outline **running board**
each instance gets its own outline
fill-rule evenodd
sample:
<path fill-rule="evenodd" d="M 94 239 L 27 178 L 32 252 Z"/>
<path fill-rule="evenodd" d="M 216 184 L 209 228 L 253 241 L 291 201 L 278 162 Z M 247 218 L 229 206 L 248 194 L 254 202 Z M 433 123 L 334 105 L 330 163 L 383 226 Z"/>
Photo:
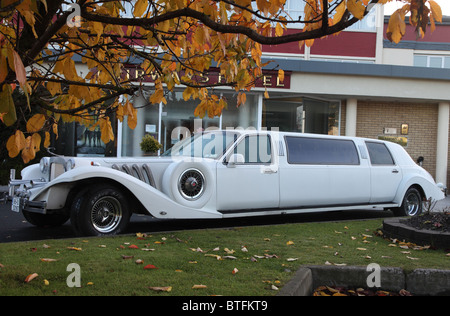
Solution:
<path fill-rule="evenodd" d="M 223 218 L 243 217 L 250 216 L 278 215 L 284 215 L 304 213 L 320 212 L 339 211 L 351 210 L 378 209 L 387 209 L 395 207 L 399 207 L 399 205 L 394 203 L 384 203 L 382 204 L 349 205 L 330 206 L 326 206 L 320 207 L 310 206 L 298 208 L 293 208 L 283 209 L 279 208 L 275 209 L 255 209 L 233 210 L 225 210 L 219 211 L 223 216 Z"/>

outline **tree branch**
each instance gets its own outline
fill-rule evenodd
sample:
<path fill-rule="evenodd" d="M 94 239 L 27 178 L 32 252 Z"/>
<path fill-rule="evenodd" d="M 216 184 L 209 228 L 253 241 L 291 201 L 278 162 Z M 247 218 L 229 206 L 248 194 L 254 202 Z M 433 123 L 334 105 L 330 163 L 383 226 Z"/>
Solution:
<path fill-rule="evenodd" d="M 124 18 L 101 15 L 88 12 L 85 7 L 81 7 L 81 16 L 87 20 L 118 25 L 137 26 L 144 27 L 153 25 L 164 21 L 182 17 L 189 17 L 197 20 L 216 32 L 223 33 L 242 34 L 256 42 L 265 45 L 275 45 L 304 40 L 309 39 L 314 39 L 333 34 L 341 31 L 357 22 L 358 18 L 354 18 L 344 21 L 342 20 L 336 24 L 330 27 L 326 22 L 326 27 L 304 32 L 298 32 L 278 37 L 270 37 L 264 36 L 249 27 L 238 25 L 225 25 L 215 21 L 203 13 L 192 9 L 188 7 L 181 9 L 164 13 L 150 18 Z M 372 3 L 377 3 L 379 0 L 373 0 Z"/>

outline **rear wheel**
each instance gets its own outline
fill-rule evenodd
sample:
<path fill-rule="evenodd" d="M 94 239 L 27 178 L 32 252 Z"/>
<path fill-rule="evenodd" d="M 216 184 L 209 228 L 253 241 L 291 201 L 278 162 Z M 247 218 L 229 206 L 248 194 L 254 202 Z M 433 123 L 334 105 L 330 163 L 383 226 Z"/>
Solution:
<path fill-rule="evenodd" d="M 410 187 L 405 194 L 402 204 L 399 208 L 394 209 L 394 214 L 397 216 L 416 216 L 422 214 L 423 204 L 423 199 L 422 195 L 419 190 L 414 187 Z"/>
<path fill-rule="evenodd" d="M 72 204 L 71 211 L 71 222 L 77 235 L 88 236 L 94 236 L 115 235 L 123 232 L 127 226 L 131 215 L 127 199 L 125 195 L 120 190 L 113 186 L 106 185 L 100 187 L 94 186 L 79 193 L 75 198 Z"/>

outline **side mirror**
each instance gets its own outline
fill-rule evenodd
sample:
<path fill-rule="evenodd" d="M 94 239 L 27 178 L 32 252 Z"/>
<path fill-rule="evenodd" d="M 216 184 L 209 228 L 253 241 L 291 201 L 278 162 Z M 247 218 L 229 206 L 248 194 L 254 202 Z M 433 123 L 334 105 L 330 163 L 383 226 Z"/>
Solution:
<path fill-rule="evenodd" d="M 226 159 L 227 166 L 229 167 L 233 167 L 238 164 L 242 164 L 245 163 L 245 159 L 243 155 L 241 154 L 232 154 L 232 155 L 227 158 L 229 159 Z"/>

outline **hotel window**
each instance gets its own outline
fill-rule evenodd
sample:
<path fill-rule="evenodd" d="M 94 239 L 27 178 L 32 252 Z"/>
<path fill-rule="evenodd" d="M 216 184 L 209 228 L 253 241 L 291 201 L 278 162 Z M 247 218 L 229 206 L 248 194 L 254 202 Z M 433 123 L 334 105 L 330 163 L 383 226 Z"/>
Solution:
<path fill-rule="evenodd" d="M 305 2 L 298 0 L 286 0 L 284 10 L 289 18 L 289 20 L 295 21 L 301 19 L 299 20 L 304 20 L 304 14 Z M 376 31 L 376 14 L 377 10 L 375 5 L 363 20 L 359 21 L 351 26 L 346 30 L 361 31 Z M 289 24 L 288 27 L 291 28 L 302 28 L 304 24 L 302 23 L 296 23 L 294 24 Z M 256 4 L 254 4 L 254 9 L 256 8 Z"/>
<path fill-rule="evenodd" d="M 443 68 L 450 69 L 450 56 L 428 55 L 420 55 L 418 54 L 414 56 L 414 66 L 418 67 L 439 68 Z"/>

